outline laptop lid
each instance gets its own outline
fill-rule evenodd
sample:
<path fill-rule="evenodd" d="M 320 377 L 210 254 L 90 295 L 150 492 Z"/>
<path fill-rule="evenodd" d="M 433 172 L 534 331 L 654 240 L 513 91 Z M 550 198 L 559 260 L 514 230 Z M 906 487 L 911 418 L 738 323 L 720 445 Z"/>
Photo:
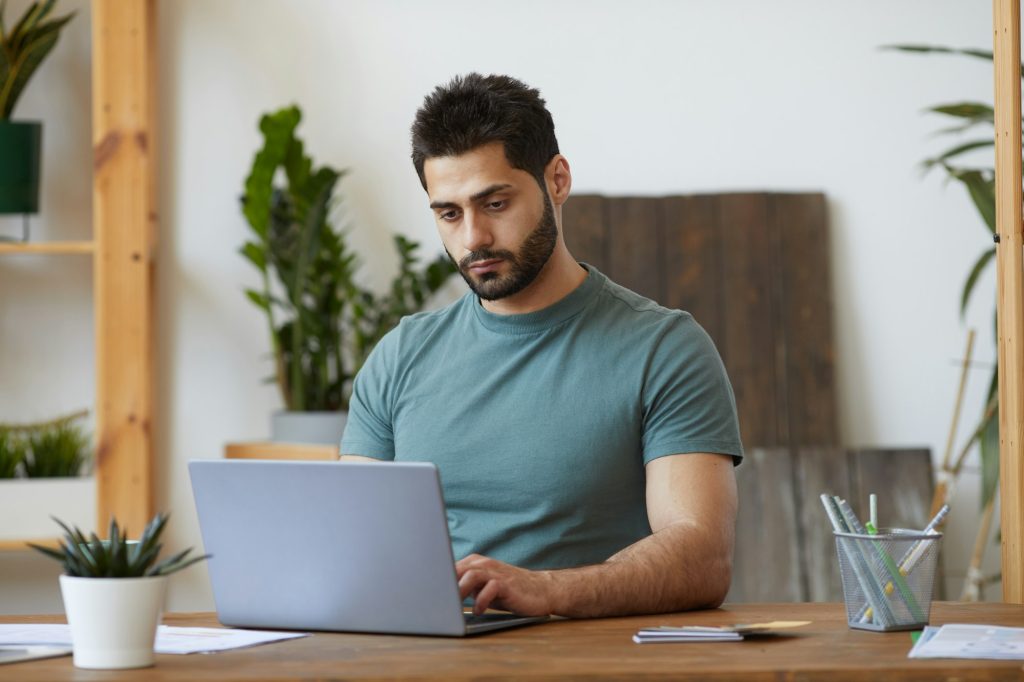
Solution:
<path fill-rule="evenodd" d="M 188 462 L 205 551 L 213 556 L 207 562 L 219 620 L 225 625 L 267 628 L 445 635 L 466 635 L 437 468 L 428 463 L 374 463 L 236 460 L 200 460 Z"/>

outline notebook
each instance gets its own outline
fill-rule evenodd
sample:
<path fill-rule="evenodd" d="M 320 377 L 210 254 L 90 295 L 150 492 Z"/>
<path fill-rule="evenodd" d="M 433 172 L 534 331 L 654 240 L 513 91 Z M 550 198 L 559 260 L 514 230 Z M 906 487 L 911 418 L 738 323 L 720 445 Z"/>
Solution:
<path fill-rule="evenodd" d="M 213 555 L 207 562 L 219 621 L 226 626 L 283 629 L 463 636 L 540 622 L 547 617 L 522 617 L 507 613 L 464 614 L 458 588 L 438 471 L 434 464 L 241 460 L 193 460 L 188 464 L 205 552 Z"/>

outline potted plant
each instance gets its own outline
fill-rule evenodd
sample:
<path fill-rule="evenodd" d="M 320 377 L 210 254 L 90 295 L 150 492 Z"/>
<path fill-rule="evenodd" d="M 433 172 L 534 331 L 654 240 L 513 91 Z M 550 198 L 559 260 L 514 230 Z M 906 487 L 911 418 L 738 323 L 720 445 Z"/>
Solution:
<path fill-rule="evenodd" d="M 262 117 L 259 126 L 265 140 L 245 182 L 242 209 L 253 234 L 240 253 L 260 271 L 261 287 L 244 292 L 266 315 L 275 367 L 274 376 L 286 410 L 273 416 L 272 435 L 273 440 L 338 444 L 344 427 L 352 381 L 376 342 L 405 315 L 419 311 L 430 294 L 438 290 L 456 270 L 448 258 L 442 255 L 418 269 L 417 243 L 398 235 L 393 238 L 399 258 L 399 271 L 386 294 L 379 295 L 356 284 L 354 276 L 359 265 L 357 256 L 346 246 L 344 231 L 332 224 L 329 213 L 335 204 L 334 189 L 345 172 L 326 166 L 315 168 L 295 130 L 302 117 L 298 107 L 292 106 Z M 274 182 L 277 175 L 283 175 L 284 183 Z"/>
<path fill-rule="evenodd" d="M 58 18 L 47 20 L 57 0 L 49 0 L 31 4 L 21 18 L 8 29 L 3 17 L 4 4 L 0 4 L 0 213 L 15 213 L 28 214 L 38 212 L 39 182 L 41 159 L 42 123 L 37 121 L 11 121 L 12 112 L 27 82 L 56 44 L 62 28 L 73 18 L 74 13 Z"/>
<path fill-rule="evenodd" d="M 71 633 L 75 667 L 107 669 L 148 667 L 154 664 L 154 641 L 165 597 L 168 575 L 208 558 L 208 555 L 189 558 L 191 548 L 158 562 L 158 557 L 162 548 L 159 539 L 168 519 L 167 515 L 157 514 L 149 523 L 138 541 L 130 541 L 115 520 L 111 521 L 108 540 L 101 540 L 93 532 L 87 539 L 82 531 L 57 520 L 65 534 L 57 549 L 38 545 L 30 545 L 34 549 L 60 562 L 65 570 L 59 579 L 67 618 Z"/>
<path fill-rule="evenodd" d="M 0 424 L 0 541 L 7 541 L 47 537 L 52 527 L 48 516 L 53 514 L 70 522 L 92 528 L 95 522 L 96 494 L 95 480 L 88 472 L 91 457 L 90 434 L 79 422 L 89 413 L 84 410 L 50 420 L 27 424 Z"/>

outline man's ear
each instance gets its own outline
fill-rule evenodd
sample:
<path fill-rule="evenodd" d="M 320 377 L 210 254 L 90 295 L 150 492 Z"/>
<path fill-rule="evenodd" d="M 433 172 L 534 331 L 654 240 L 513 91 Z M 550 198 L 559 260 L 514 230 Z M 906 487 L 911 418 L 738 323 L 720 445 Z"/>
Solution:
<path fill-rule="evenodd" d="M 561 206 L 569 197 L 572 182 L 570 169 L 568 161 L 563 155 L 557 153 L 548 163 L 545 169 L 545 180 L 548 192 L 552 202 L 556 206 Z"/>

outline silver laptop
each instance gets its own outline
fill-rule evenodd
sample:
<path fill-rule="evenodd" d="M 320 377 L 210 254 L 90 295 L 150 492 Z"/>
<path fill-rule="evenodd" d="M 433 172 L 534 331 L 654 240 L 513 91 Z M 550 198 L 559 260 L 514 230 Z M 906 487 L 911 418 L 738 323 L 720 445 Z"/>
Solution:
<path fill-rule="evenodd" d="M 228 626 L 287 629 L 463 636 L 547 620 L 495 612 L 478 616 L 464 613 L 459 593 L 438 472 L 430 463 L 374 463 L 232 460 L 189 461 L 189 468 L 205 551 L 213 555 L 207 562 L 219 621 Z"/>

